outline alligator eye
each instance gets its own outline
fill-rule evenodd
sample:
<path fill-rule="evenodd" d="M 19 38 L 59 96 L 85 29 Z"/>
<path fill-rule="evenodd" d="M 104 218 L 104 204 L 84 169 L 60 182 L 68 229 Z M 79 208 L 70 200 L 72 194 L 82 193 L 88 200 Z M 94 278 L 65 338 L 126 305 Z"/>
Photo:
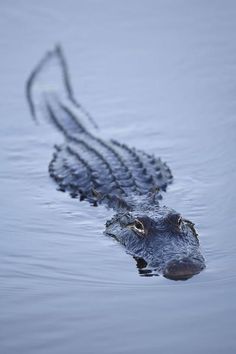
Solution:
<path fill-rule="evenodd" d="M 183 220 L 187 225 L 189 227 L 193 234 L 196 238 L 198 241 L 198 234 L 194 226 L 195 224 L 190 221 L 186 219 L 183 219 Z"/>
<path fill-rule="evenodd" d="M 182 217 L 179 217 L 177 221 L 179 227 L 180 226 L 181 226 L 183 220 Z"/>
<path fill-rule="evenodd" d="M 139 234 L 143 234 L 144 236 L 145 232 L 145 231 L 143 223 L 137 219 L 136 218 L 132 226 L 132 227 L 134 230 L 135 231 L 139 233 Z"/>

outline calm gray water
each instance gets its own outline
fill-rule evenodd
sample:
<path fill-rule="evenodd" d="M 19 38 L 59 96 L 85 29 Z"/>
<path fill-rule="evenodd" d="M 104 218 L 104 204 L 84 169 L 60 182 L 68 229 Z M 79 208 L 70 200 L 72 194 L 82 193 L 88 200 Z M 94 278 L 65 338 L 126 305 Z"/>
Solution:
<path fill-rule="evenodd" d="M 1 81 L 0 92 L 1 196 L 0 281 L 0 354 L 59 354 L 178 353 L 236 353 L 235 317 L 236 243 L 236 160 L 236 1 L 175 0 L 79 1 L 10 1 L 0 2 L 0 73 Z M 95 118 L 103 137 L 113 137 L 161 157 L 171 166 L 175 179 L 165 198 L 165 203 L 196 223 L 207 262 L 207 270 L 189 280 L 174 282 L 161 277 L 144 278 L 139 276 L 134 261 L 119 244 L 103 235 L 104 224 L 111 212 L 102 207 L 93 209 L 86 202 L 81 203 L 58 191 L 48 175 L 47 168 L 52 152 L 53 143 L 62 141 L 60 135 L 45 123 L 35 126 L 31 119 L 24 97 L 24 83 L 30 71 L 44 53 L 60 40 L 68 59 L 76 94 Z"/>

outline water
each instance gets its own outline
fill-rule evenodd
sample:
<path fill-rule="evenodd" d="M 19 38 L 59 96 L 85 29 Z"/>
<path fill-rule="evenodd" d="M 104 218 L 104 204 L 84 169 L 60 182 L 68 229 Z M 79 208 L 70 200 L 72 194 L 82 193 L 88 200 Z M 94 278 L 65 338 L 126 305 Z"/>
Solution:
<path fill-rule="evenodd" d="M 236 118 L 236 5 L 234 1 L 107 1 L 69 1 L 36 1 L 9 1 L 0 3 L 1 86 L 0 90 L 1 140 L 1 178 L 0 301 L 0 354 L 31 353 L 110 353 L 236 353 L 235 327 L 235 282 L 236 220 L 235 205 L 236 187 L 235 140 Z M 25 100 L 23 86 L 30 71 L 46 50 L 51 48 L 58 40 L 62 43 L 68 59 L 76 94 L 95 118 L 104 138 L 113 137 L 161 157 L 171 166 L 175 179 L 165 198 L 165 203 L 179 211 L 196 223 L 207 262 L 207 270 L 185 282 L 174 282 L 161 277 L 144 278 L 139 276 L 134 262 L 121 246 L 103 234 L 104 224 L 112 213 L 104 208 L 92 208 L 84 202 L 80 203 L 57 191 L 47 172 L 53 144 L 62 138 L 46 124 L 35 126 L 31 120 Z"/>

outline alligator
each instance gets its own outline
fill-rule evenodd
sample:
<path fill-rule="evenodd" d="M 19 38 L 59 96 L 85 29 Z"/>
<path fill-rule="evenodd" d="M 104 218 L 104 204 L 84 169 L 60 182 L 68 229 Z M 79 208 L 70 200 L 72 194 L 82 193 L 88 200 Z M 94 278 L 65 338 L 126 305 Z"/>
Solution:
<path fill-rule="evenodd" d="M 49 167 L 49 174 L 56 182 L 59 190 L 69 192 L 71 197 L 86 201 L 94 206 L 103 205 L 114 210 L 115 214 L 110 220 L 106 222 L 105 234 L 120 242 L 135 260 L 140 274 L 144 276 L 161 275 L 167 278 L 177 280 L 185 280 L 202 271 L 205 267 L 205 260 L 201 252 L 198 235 L 193 223 L 174 210 L 163 205 L 161 200 L 168 185 L 172 183 L 173 177 L 169 167 L 159 158 L 140 150 L 131 147 L 114 139 L 107 141 L 101 138 L 95 122 L 86 109 L 75 99 L 68 70 L 68 66 L 61 46 L 56 46 L 44 56 L 31 73 L 26 83 L 26 94 L 31 114 L 34 120 L 38 122 L 38 115 L 42 116 L 61 132 L 64 138 L 64 144 L 56 145 Z"/>

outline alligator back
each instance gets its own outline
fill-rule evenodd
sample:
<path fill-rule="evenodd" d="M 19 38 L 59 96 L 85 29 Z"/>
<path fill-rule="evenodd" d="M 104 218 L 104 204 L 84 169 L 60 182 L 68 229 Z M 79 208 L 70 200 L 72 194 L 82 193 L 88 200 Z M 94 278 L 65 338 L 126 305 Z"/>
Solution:
<path fill-rule="evenodd" d="M 72 197 L 79 197 L 95 204 L 100 201 L 114 197 L 120 198 L 145 195 L 152 190 L 165 190 L 167 185 L 173 180 L 169 167 L 159 159 L 142 151 L 130 147 L 115 140 L 105 141 L 95 134 L 90 132 L 88 128 L 89 124 L 96 125 L 87 111 L 75 100 L 70 83 L 66 62 L 61 49 L 57 47 L 45 56 L 30 75 L 26 88 L 27 97 L 31 112 L 34 119 L 41 115 L 49 120 L 64 136 L 64 143 L 56 148 L 49 166 L 49 173 L 59 186 L 60 190 L 69 192 Z M 56 77 L 51 74 L 56 71 Z"/>

